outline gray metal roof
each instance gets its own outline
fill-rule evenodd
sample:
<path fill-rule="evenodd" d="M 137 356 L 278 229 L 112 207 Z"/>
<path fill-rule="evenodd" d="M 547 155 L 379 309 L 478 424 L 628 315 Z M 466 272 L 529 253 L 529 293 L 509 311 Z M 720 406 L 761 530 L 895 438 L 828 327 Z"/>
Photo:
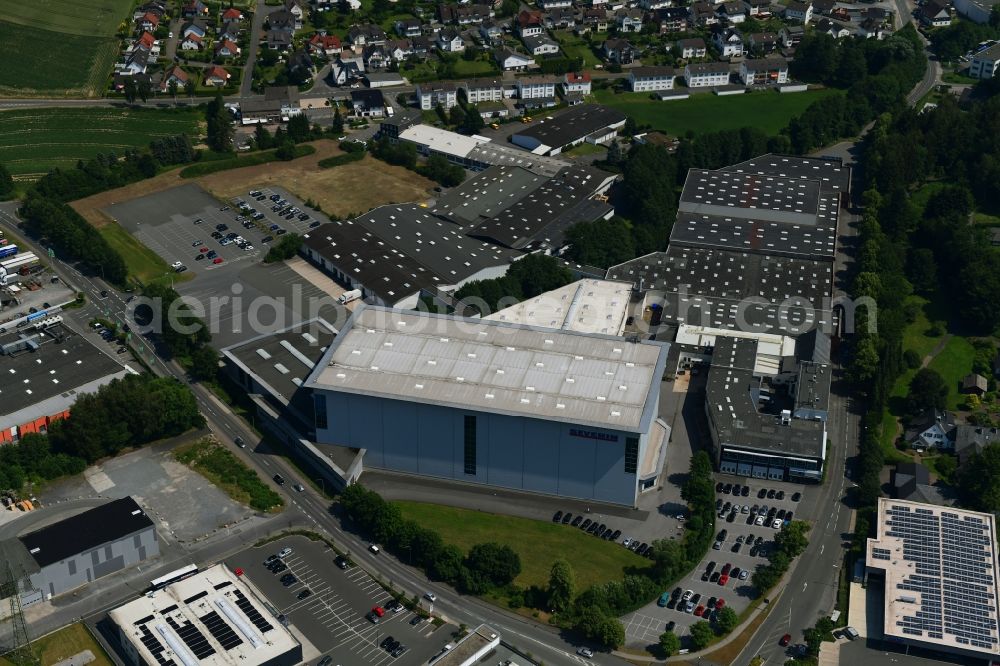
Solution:
<path fill-rule="evenodd" d="M 801 178 L 819 181 L 822 189 L 846 192 L 850 190 L 851 169 L 844 166 L 840 158 L 814 158 L 782 155 L 778 154 L 766 154 L 749 160 L 726 167 L 722 170 L 745 173 L 766 174 L 789 178 Z M 789 31 L 800 26 L 790 26 Z"/>
<path fill-rule="evenodd" d="M 555 116 L 553 120 L 546 120 L 532 125 L 522 131 L 516 131 L 513 135 L 533 138 L 545 145 L 555 148 L 561 147 L 585 137 L 597 131 L 625 121 L 626 117 L 622 112 L 608 107 L 591 104 L 582 104 L 571 108 L 565 112 Z"/>
<path fill-rule="evenodd" d="M 520 167 L 510 166 L 492 166 L 440 197 L 432 211 L 435 215 L 440 215 L 455 220 L 458 224 L 478 223 L 481 218 L 492 218 L 541 187 L 548 179 Z"/>
<path fill-rule="evenodd" d="M 306 384 L 320 390 L 338 391 L 479 411 L 581 424 L 636 433 L 648 428 L 658 408 L 650 393 L 662 375 L 669 345 L 648 341 L 629 341 L 613 336 L 586 334 L 483 320 L 367 306 L 357 308 Z"/>

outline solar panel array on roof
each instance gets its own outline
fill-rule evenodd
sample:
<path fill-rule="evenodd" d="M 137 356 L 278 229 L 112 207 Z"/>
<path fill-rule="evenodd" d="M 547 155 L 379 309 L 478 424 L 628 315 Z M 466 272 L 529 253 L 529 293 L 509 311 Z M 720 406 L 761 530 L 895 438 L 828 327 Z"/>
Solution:
<path fill-rule="evenodd" d="M 206 626 L 212 635 L 225 650 L 230 650 L 244 642 L 221 617 L 215 611 L 211 611 L 200 617 L 200 621 Z"/>
<path fill-rule="evenodd" d="M 165 619 L 168 624 L 178 635 L 191 650 L 197 659 L 202 660 L 214 654 L 215 650 L 209 643 L 201 632 L 185 618 L 182 616 L 178 619 L 168 615 Z"/>
<path fill-rule="evenodd" d="M 246 597 L 240 590 L 237 589 L 232 592 L 236 599 L 237 605 L 244 614 L 262 633 L 266 633 L 274 628 L 254 607 Z"/>
<path fill-rule="evenodd" d="M 156 636 L 152 633 L 146 625 L 137 622 L 137 627 L 141 634 L 140 640 L 143 644 L 155 658 L 160 666 L 169 666 L 174 664 L 173 659 L 165 658 L 162 654 L 166 649 Z"/>

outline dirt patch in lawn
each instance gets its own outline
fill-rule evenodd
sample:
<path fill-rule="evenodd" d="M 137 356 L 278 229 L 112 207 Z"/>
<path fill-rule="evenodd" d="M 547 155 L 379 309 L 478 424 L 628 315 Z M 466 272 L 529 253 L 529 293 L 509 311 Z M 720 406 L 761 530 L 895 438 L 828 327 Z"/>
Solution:
<path fill-rule="evenodd" d="M 336 142 L 322 139 L 311 144 L 317 149 L 314 154 L 287 162 L 272 163 L 224 171 L 192 179 L 181 179 L 175 170 L 114 190 L 97 194 L 72 203 L 73 208 L 97 228 L 112 222 L 100 210 L 108 206 L 144 196 L 193 181 L 220 198 L 226 199 L 243 194 L 249 189 L 277 185 L 303 199 L 313 199 L 324 212 L 342 217 L 354 213 L 362 213 L 382 204 L 425 200 L 434 182 L 401 167 L 391 166 L 367 156 L 361 161 L 325 170 L 317 166 L 320 160 L 341 154 Z"/>

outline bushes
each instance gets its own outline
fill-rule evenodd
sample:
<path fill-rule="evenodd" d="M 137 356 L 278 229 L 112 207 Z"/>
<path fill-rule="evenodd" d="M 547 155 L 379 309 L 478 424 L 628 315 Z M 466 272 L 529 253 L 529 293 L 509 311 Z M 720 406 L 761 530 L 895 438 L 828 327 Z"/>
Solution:
<path fill-rule="evenodd" d="M 428 577 L 453 585 L 462 593 L 481 594 L 510 585 L 521 570 L 520 557 L 508 546 L 493 543 L 475 544 L 467 556 L 453 545 L 445 546 L 439 534 L 423 527 L 415 521 L 403 519 L 397 506 L 359 484 L 354 484 L 346 489 L 339 499 L 345 512 L 363 535 L 382 544 L 385 548 L 410 564 L 421 567 Z"/>
<path fill-rule="evenodd" d="M 319 168 L 331 168 L 359 161 L 363 159 L 365 155 L 363 146 L 361 152 L 352 152 L 323 159 L 318 162 Z"/>
<path fill-rule="evenodd" d="M 252 508 L 259 511 L 269 511 L 284 504 L 281 496 L 270 488 L 254 471 L 223 446 L 211 440 L 205 439 L 174 453 L 178 461 L 191 467 L 222 488 L 236 500 L 246 503 Z"/>
<path fill-rule="evenodd" d="M 180 178 L 192 178 L 232 169 L 259 165 L 281 160 L 277 153 L 278 149 L 263 151 L 242 156 L 208 162 L 203 162 L 186 167 L 179 172 Z M 297 145 L 294 149 L 294 159 L 314 154 L 316 149 L 310 145 Z"/>
<path fill-rule="evenodd" d="M 456 297 L 461 300 L 469 299 L 473 301 L 470 305 L 481 311 L 489 310 L 481 314 L 488 314 L 513 303 L 536 296 L 544 292 L 569 284 L 573 278 L 572 274 L 553 257 L 540 254 L 529 254 L 511 265 L 506 275 L 500 278 L 473 281 L 465 285 L 456 292 Z"/>
<path fill-rule="evenodd" d="M 264 263 L 272 263 L 289 259 L 295 256 L 301 247 L 302 239 L 300 235 L 293 233 L 289 233 L 282 236 L 280 240 L 275 244 L 271 246 L 264 258 Z"/>
<path fill-rule="evenodd" d="M 758 595 L 762 595 L 775 586 L 786 572 L 794 559 L 803 552 L 808 544 L 806 535 L 810 528 L 809 524 L 803 521 L 794 521 L 778 532 L 774 539 L 775 545 L 769 555 L 769 564 L 758 566 L 751 580 Z"/>

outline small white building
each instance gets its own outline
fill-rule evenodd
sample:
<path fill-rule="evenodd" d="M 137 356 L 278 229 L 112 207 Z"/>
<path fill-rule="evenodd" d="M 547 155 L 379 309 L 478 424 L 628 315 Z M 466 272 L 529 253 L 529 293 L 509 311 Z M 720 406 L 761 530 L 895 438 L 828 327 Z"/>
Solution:
<path fill-rule="evenodd" d="M 446 109 L 450 109 L 458 104 L 457 94 L 458 88 L 454 83 L 445 81 L 435 81 L 417 84 L 415 93 L 421 110 L 431 110 L 435 108 L 439 105 Z"/>
<path fill-rule="evenodd" d="M 989 79 L 994 77 L 1000 67 L 1000 44 L 996 44 L 975 55 L 972 60 L 969 69 L 969 76 L 979 79 Z"/>
<path fill-rule="evenodd" d="M 497 79 L 473 79 L 463 83 L 459 87 L 465 91 L 467 101 L 472 104 L 476 104 L 484 102 L 502 102 L 505 98 L 503 81 Z"/>
<path fill-rule="evenodd" d="M 802 2 L 799 0 L 790 0 L 786 6 L 784 14 L 785 19 L 799 21 L 803 23 L 807 23 L 812 19 L 813 13 L 813 8 L 811 2 Z"/>
<path fill-rule="evenodd" d="M 653 92 L 673 89 L 676 74 L 673 68 L 662 66 L 645 66 L 629 69 L 629 79 L 630 89 L 634 92 Z"/>
<path fill-rule="evenodd" d="M 523 100 L 528 99 L 533 99 L 554 98 L 556 94 L 556 86 L 559 82 L 557 78 L 553 76 L 543 76 L 537 76 L 519 77 L 516 82 L 518 97 Z"/>
<path fill-rule="evenodd" d="M 747 86 L 775 85 L 788 83 L 788 62 L 782 57 L 753 59 L 744 60 L 740 65 L 739 75 L 741 81 Z"/>
<path fill-rule="evenodd" d="M 592 83 L 590 75 L 585 72 L 580 73 L 568 73 L 564 75 L 563 86 L 563 92 L 568 95 L 572 94 L 587 95 L 591 94 L 592 90 Z"/>
<path fill-rule="evenodd" d="M 744 53 L 744 44 L 742 36 L 739 31 L 732 29 L 717 30 L 713 36 L 713 42 L 720 52 L 723 57 L 741 57 Z"/>

